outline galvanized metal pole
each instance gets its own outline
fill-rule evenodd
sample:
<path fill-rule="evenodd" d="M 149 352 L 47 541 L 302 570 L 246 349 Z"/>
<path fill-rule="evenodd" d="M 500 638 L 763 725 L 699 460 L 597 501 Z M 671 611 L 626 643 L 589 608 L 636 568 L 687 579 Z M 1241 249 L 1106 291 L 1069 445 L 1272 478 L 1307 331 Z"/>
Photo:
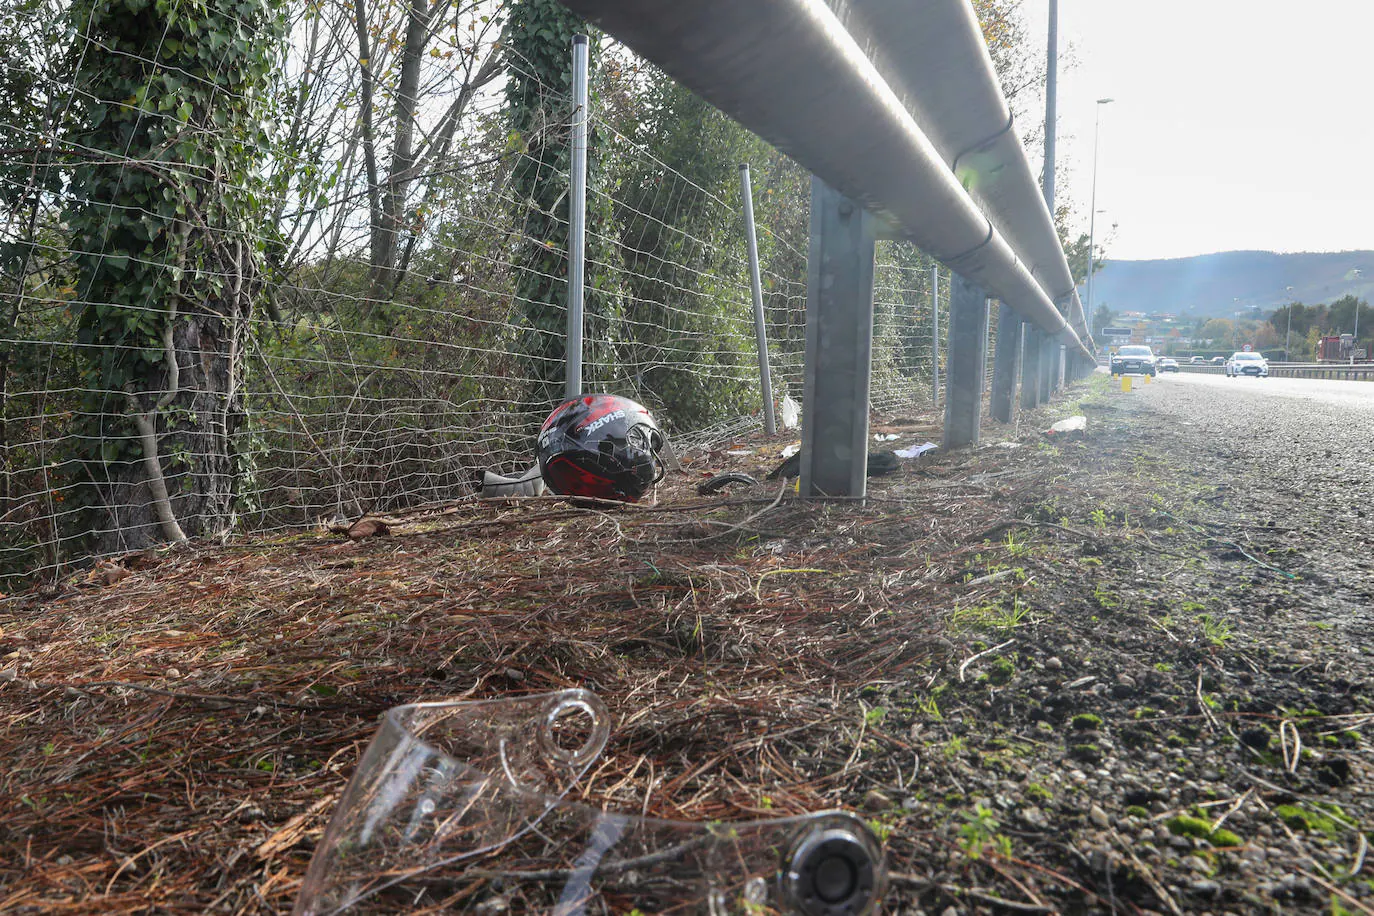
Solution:
<path fill-rule="evenodd" d="M 1054 216 L 1057 118 L 1057 62 L 1058 40 L 1058 0 L 1050 0 L 1049 8 L 1045 126 L 1044 169 L 1042 177 L 1042 188 L 1045 201 L 1052 217 Z"/>
<path fill-rule="evenodd" d="M 1359 318 L 1360 300 L 1356 299 L 1354 310 L 1354 332 L 1352 336 L 1351 362 L 1352 366 L 1356 360 L 1356 351 L 1358 348 L 1358 334 Z"/>
<path fill-rule="evenodd" d="M 1057 341 L 1051 336 L 1043 333 L 1040 338 L 1041 345 L 1039 386 L 1040 390 L 1040 404 L 1047 404 L 1051 400 L 1054 390 L 1053 382 L 1057 373 L 1055 366 L 1055 357 L 1058 352 Z"/>
<path fill-rule="evenodd" d="M 1017 355 L 1021 346 L 1021 334 L 1022 322 L 1006 303 L 1000 303 L 998 309 L 997 330 L 990 404 L 990 413 L 994 420 L 1004 423 L 1010 422 L 1013 416 L 1016 385 L 1016 369 Z"/>
<path fill-rule="evenodd" d="M 806 309 L 806 347 L 803 398 L 802 448 L 800 455 L 800 492 L 804 497 L 866 495 L 869 400 L 872 344 L 875 229 L 873 218 L 858 204 L 813 176 Z"/>
<path fill-rule="evenodd" d="M 1112 102 L 1111 98 L 1097 99 L 1095 112 L 1094 145 L 1091 192 L 1090 197 L 1090 224 L 1085 307 L 1086 320 L 1090 323 L 1094 320 L 1092 311 L 1093 303 L 1093 282 L 1095 262 L 1095 225 L 1096 207 L 1095 203 L 1100 129 L 1100 115 L 1103 106 Z"/>
<path fill-rule="evenodd" d="M 776 432 L 776 421 L 770 374 L 768 345 L 762 293 L 759 261 L 749 165 L 743 162 L 740 166 L 740 173 L 755 324 L 756 340 L 764 414 L 765 432 L 772 437 Z"/>
<path fill-rule="evenodd" d="M 931 283 L 932 337 L 932 404 L 938 409 L 941 401 L 940 394 L 940 337 L 939 314 L 939 269 L 937 264 L 931 267 L 930 279 Z"/>
<path fill-rule="evenodd" d="M 1036 408 L 1040 403 L 1040 362 L 1042 350 L 1041 339 L 1043 334 L 1035 326 L 1023 321 L 1021 387 L 1021 407 L 1028 410 Z"/>
<path fill-rule="evenodd" d="M 572 78 L 573 101 L 569 207 L 568 276 L 565 388 L 565 397 L 570 399 L 582 395 L 582 367 L 584 299 L 586 189 L 588 121 L 588 76 L 589 48 L 587 35 L 573 36 L 572 53 Z"/>
<path fill-rule="evenodd" d="M 946 369 L 946 402 L 942 443 L 946 449 L 978 445 L 985 371 L 988 319 L 987 295 L 981 288 L 957 273 L 952 273 L 949 293 L 948 358 Z"/>

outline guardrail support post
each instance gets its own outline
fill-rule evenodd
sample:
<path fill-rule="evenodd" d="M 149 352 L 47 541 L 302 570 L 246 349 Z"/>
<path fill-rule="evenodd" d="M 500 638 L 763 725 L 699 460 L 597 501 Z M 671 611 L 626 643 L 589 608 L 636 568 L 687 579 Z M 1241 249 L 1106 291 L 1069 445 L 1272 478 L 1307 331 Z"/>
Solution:
<path fill-rule="evenodd" d="M 869 396 L 872 340 L 875 233 L 873 219 L 861 206 L 813 176 L 806 306 L 806 340 L 799 492 L 804 496 L 866 496 Z"/>
<path fill-rule="evenodd" d="M 1053 381 L 1057 373 L 1055 365 L 1055 359 L 1058 353 L 1058 344 L 1056 339 L 1046 333 L 1041 333 L 1040 338 L 1040 348 L 1039 399 L 1041 404 L 1046 404 L 1051 400 L 1054 389 Z"/>
<path fill-rule="evenodd" d="M 937 410 L 941 404 L 940 391 L 941 387 L 940 370 L 940 336 L 939 313 L 939 265 L 933 265 L 930 270 L 931 292 L 931 316 L 932 338 L 931 350 L 932 356 L 932 404 Z"/>
<path fill-rule="evenodd" d="M 1030 323 L 1022 322 L 1021 394 L 1020 405 L 1024 411 L 1034 409 L 1040 404 L 1040 389 L 1039 378 L 1040 374 L 1041 332 Z"/>
<path fill-rule="evenodd" d="M 1067 371 L 1067 364 L 1069 356 L 1066 346 L 1058 344 L 1056 358 L 1056 390 L 1062 390 L 1066 387 Z"/>
<path fill-rule="evenodd" d="M 946 387 L 943 447 L 949 449 L 978 445 L 986 360 L 988 317 L 988 299 L 983 290 L 957 273 L 953 273 L 950 285 L 947 339 Z"/>
<path fill-rule="evenodd" d="M 993 419 L 1003 423 L 1009 423 L 1013 417 L 1016 388 L 1017 357 L 1021 349 L 1022 323 L 1009 306 L 1002 302 L 998 308 L 997 330 L 990 404 L 990 412 Z"/>

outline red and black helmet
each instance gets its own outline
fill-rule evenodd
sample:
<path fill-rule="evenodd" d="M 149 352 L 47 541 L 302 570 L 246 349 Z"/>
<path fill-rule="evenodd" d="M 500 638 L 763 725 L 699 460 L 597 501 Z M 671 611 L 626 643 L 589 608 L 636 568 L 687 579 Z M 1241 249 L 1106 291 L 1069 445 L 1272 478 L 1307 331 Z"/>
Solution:
<path fill-rule="evenodd" d="M 560 404 L 543 423 L 538 439 L 537 450 L 539 467 L 546 487 L 558 494 L 634 502 L 664 475 L 658 453 L 666 441 L 648 410 L 636 402 L 615 395 L 584 395 Z"/>

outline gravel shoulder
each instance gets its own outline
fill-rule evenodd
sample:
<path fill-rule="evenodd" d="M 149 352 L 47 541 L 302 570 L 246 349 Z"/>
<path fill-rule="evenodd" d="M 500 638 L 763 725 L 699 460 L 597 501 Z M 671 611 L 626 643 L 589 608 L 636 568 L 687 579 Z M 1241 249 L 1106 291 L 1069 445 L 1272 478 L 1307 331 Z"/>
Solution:
<path fill-rule="evenodd" d="M 976 879 L 1021 903 L 1052 868 L 1080 885 L 1060 894 L 1034 893 L 1046 907 L 1071 912 L 1251 913 L 1371 911 L 1371 877 L 1366 855 L 1371 819 L 1374 640 L 1370 624 L 1373 553 L 1365 513 L 1372 497 L 1366 413 L 1297 395 L 1277 398 L 1263 390 L 1173 378 L 1123 394 L 1100 381 L 1081 405 L 1090 422 L 1087 440 L 1060 447 L 1066 470 L 1015 514 L 1056 526 L 1008 531 L 988 554 L 989 564 L 1023 570 L 1028 587 L 946 618 L 956 632 L 965 621 L 965 652 L 1005 645 L 960 671 L 952 657 L 916 707 L 941 716 L 913 715 L 911 733 L 922 736 L 927 764 L 920 790 L 906 802 L 947 847 L 945 885 Z M 926 899 L 930 912 L 982 912 L 983 903 Z M 973 854 L 985 835 L 1003 846 L 986 861 Z M 1011 861 L 1026 869 L 1014 882 Z"/>
<path fill-rule="evenodd" d="M 873 479 L 868 503 L 795 503 L 774 484 L 701 499 L 695 484 L 726 469 L 763 476 L 789 439 L 752 437 L 692 456 L 651 507 L 609 509 L 544 500 L 488 504 L 464 501 L 386 520 L 388 533 L 356 541 L 327 530 L 225 548 L 126 557 L 0 605 L 0 833 L 0 912 L 287 912 L 326 819 L 382 709 L 415 699 L 526 694 L 572 686 L 595 688 L 617 720 L 585 801 L 678 820 L 744 820 L 841 807 L 861 812 L 887 843 L 892 879 L 886 912 L 954 916 L 988 913 L 1374 913 L 1374 863 L 1366 862 L 1374 812 L 1374 656 L 1368 417 L 1355 408 L 1237 388 L 1170 378 L 1123 394 L 1098 376 L 1010 429 L 987 427 L 983 449 L 905 461 L 897 474 Z M 935 417 L 916 413 L 875 423 L 897 448 L 939 437 Z M 1050 440 L 1041 432 L 1058 418 L 1086 414 L 1086 437 Z M 529 909 L 513 897 L 483 902 L 488 911 Z"/>

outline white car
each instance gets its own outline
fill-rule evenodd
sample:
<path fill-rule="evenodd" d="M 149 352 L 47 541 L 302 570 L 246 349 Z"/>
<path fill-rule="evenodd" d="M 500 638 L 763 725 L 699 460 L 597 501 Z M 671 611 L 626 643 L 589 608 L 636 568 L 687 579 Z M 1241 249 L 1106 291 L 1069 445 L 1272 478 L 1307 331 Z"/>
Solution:
<path fill-rule="evenodd" d="M 1225 373 L 1227 377 L 1238 377 L 1245 375 L 1256 377 L 1267 377 L 1269 373 L 1268 362 L 1262 354 L 1255 352 L 1234 352 L 1225 365 Z"/>

